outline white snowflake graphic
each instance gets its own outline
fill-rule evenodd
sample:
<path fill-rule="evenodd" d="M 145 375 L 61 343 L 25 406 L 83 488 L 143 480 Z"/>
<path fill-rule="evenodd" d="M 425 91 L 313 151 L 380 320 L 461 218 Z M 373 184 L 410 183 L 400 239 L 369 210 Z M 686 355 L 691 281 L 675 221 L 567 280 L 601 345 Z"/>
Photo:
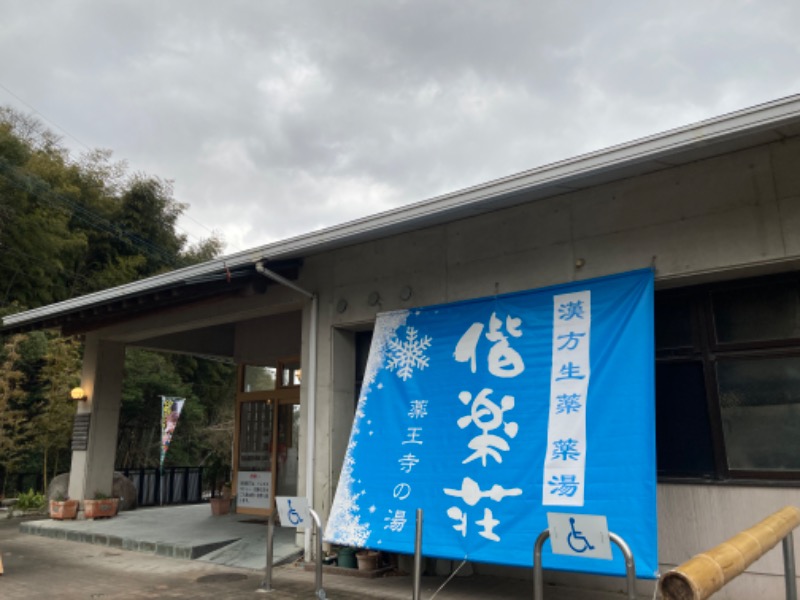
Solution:
<path fill-rule="evenodd" d="M 353 473 L 355 462 L 353 455 L 357 443 L 351 438 L 346 453 L 339 482 L 324 538 L 324 540 L 355 547 L 362 547 L 367 541 L 370 535 L 370 524 L 361 522 L 359 499 L 365 495 L 365 490 L 355 491 L 356 483 L 361 484 L 360 480 L 354 482 Z M 358 432 L 357 425 L 353 426 L 356 435 Z"/>
<path fill-rule="evenodd" d="M 427 367 L 429 363 L 429 357 L 425 355 L 425 351 L 431 346 L 432 339 L 428 336 L 419 337 L 416 328 L 410 326 L 406 327 L 406 340 L 401 340 L 396 336 L 388 342 L 388 346 L 386 367 L 392 371 L 397 371 L 397 375 L 405 381 L 411 378 L 415 369 L 421 370 Z"/>

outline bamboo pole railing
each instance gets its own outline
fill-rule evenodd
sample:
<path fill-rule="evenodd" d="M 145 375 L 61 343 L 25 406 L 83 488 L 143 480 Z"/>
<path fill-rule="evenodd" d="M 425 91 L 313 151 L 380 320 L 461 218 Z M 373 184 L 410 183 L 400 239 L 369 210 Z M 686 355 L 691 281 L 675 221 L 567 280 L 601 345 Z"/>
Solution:
<path fill-rule="evenodd" d="M 739 533 L 721 544 L 705 552 L 699 554 L 665 574 L 660 581 L 663 600 L 705 600 L 741 573 L 750 565 L 788 536 L 791 542 L 791 533 L 800 523 L 800 509 L 793 506 L 787 506 L 771 515 L 752 527 Z M 794 571 L 790 576 L 794 579 Z"/>

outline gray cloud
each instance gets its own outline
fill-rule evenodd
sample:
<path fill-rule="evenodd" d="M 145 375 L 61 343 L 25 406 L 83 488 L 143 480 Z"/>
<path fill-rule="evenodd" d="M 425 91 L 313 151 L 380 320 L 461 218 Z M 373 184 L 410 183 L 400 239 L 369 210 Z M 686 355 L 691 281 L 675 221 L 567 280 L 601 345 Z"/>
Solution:
<path fill-rule="evenodd" d="M 113 149 L 117 158 L 127 159 L 133 168 L 173 179 L 177 198 L 191 205 L 189 217 L 224 233 L 231 250 L 257 245 L 393 207 L 799 91 L 797 24 L 800 20 L 800 5 L 789 0 L 753 2 L 529 2 L 505 0 L 270 2 L 43 0 L 0 0 L 0 53 L 7 58 L 0 67 L 0 83 L 86 145 Z M 27 109 L 14 97 L 0 89 L 0 103 Z M 182 224 L 197 236 L 209 234 L 190 219 Z"/>

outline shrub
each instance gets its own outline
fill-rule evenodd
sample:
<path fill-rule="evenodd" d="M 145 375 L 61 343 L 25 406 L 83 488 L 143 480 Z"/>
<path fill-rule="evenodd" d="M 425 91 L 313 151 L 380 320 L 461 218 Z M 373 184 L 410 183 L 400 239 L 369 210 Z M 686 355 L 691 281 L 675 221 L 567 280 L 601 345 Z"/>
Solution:
<path fill-rule="evenodd" d="M 31 488 L 27 493 L 19 493 L 15 507 L 17 510 L 42 510 L 46 504 L 46 500 L 43 494 L 36 492 Z"/>

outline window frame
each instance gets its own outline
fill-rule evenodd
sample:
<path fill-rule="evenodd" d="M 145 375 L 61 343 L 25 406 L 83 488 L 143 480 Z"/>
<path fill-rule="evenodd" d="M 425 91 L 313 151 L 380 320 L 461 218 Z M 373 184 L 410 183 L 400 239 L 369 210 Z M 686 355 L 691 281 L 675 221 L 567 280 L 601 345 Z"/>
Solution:
<path fill-rule="evenodd" d="M 675 473 L 659 473 L 657 481 L 665 483 L 692 483 L 738 485 L 763 485 L 768 483 L 780 486 L 800 487 L 800 470 L 754 470 L 729 468 L 724 436 L 718 374 L 718 363 L 727 359 L 756 359 L 786 357 L 800 357 L 800 337 L 741 342 L 719 342 L 717 338 L 717 326 L 713 298 L 715 293 L 727 292 L 785 282 L 795 284 L 800 292 L 800 273 L 785 273 L 776 275 L 656 291 L 656 308 L 661 303 L 673 301 L 685 301 L 691 303 L 692 335 L 693 347 L 655 349 L 656 363 L 699 361 L 703 367 L 706 402 L 709 418 L 712 441 L 712 457 L 716 472 L 714 478 L 686 476 Z"/>

